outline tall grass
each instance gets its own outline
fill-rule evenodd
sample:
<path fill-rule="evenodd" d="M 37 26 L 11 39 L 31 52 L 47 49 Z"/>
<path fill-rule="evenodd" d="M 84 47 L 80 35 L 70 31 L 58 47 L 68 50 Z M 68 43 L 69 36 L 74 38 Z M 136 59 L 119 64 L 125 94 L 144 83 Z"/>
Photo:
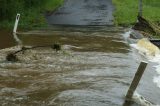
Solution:
<path fill-rule="evenodd" d="M 115 5 L 115 11 L 114 15 L 115 19 L 115 24 L 117 25 L 121 25 L 128 26 L 135 23 L 137 19 L 138 11 L 138 2 L 139 4 L 138 0 L 112 0 L 114 5 Z M 143 0 L 143 16 L 151 21 L 155 23 L 159 23 L 160 21 L 160 0 Z"/>
<path fill-rule="evenodd" d="M 45 10 L 48 11 L 52 11 L 58 7 L 62 4 L 64 0 L 48 0 L 48 1 L 45 5 Z"/>
<path fill-rule="evenodd" d="M 10 4 L 12 4 L 11 6 L 8 4 L 2 8 L 0 8 L 1 11 L 5 10 L 4 11 L 4 15 L 5 13 L 6 17 L 2 19 L 4 20 L 0 20 L 0 28 L 7 28 L 11 29 L 13 27 L 16 15 L 16 13 L 20 13 L 21 15 L 20 21 L 19 23 L 19 27 L 25 29 L 38 27 L 47 26 L 45 18 L 45 12 L 48 11 L 52 11 L 62 4 L 63 2 L 63 0 L 41 0 L 37 1 L 33 0 L 34 1 L 30 0 L 31 1 L 23 0 L 25 1 L 19 0 L 22 2 L 18 4 L 18 0 L 15 0 L 17 1 Z M 13 11 L 12 11 L 9 9 L 13 7 L 14 7 Z M 2 0 L 3 2 L 6 0 Z M 22 8 L 19 8 L 20 7 Z M 7 12 L 8 11 L 10 12 Z"/>

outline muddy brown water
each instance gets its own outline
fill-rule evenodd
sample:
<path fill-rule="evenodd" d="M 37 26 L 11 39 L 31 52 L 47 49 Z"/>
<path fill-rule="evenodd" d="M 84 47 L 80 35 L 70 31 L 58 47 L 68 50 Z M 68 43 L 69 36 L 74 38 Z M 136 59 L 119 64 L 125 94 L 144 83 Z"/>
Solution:
<path fill-rule="evenodd" d="M 12 36 L 12 33 L 10 31 L 4 30 L 0 30 L 0 49 L 1 49 L 5 48 L 10 47 L 16 44 Z"/>
<path fill-rule="evenodd" d="M 32 46 L 35 45 L 46 45 L 56 43 L 62 44 L 62 50 L 57 52 L 49 48 L 39 48 L 31 50 L 28 50 L 23 53 L 16 54 L 20 61 L 14 63 L 12 62 L 7 62 L 5 59 L 6 54 L 21 49 L 18 46 L 7 48 L 15 44 L 11 36 L 6 33 L 0 32 L 4 39 L 1 43 L 1 47 L 6 49 L 0 50 L 0 104 L 3 106 L 70 106 L 122 106 L 124 102 L 124 98 L 136 70 L 140 62 L 140 58 L 133 51 L 125 41 L 123 36 L 120 34 L 123 34 L 116 29 L 112 28 L 112 31 L 107 31 L 108 28 L 69 28 L 65 27 L 60 29 L 37 31 L 32 31 L 18 35 L 23 42 L 24 45 Z M 159 97 L 158 99 L 159 93 L 158 89 L 152 83 L 150 75 L 155 74 L 149 70 L 154 70 L 150 64 L 146 71 L 145 76 L 139 86 L 138 91 L 148 100 L 158 105 Z M 139 106 L 135 102 L 130 105 L 127 106 Z M 8 42 L 6 44 L 3 42 Z"/>

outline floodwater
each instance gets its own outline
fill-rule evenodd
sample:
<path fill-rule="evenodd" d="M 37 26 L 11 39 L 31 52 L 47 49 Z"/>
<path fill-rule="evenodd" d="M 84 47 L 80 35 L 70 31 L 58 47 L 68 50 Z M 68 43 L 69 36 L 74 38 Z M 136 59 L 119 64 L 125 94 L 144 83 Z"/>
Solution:
<path fill-rule="evenodd" d="M 64 2 L 62 6 L 52 13 L 46 17 L 48 24 L 53 25 L 88 25 L 113 25 L 113 13 L 114 7 L 112 1 L 113 0 L 64 0 Z"/>
<path fill-rule="evenodd" d="M 0 30 L 0 49 L 1 49 L 5 48 L 10 47 L 16 44 L 12 36 L 12 33 L 6 30 Z"/>
<path fill-rule="evenodd" d="M 16 54 L 20 61 L 16 62 L 9 62 L 5 60 L 5 56 L 9 53 L 13 52 L 21 48 L 18 46 L 4 49 L 0 51 L 0 105 L 5 106 L 75 106 L 141 106 L 137 103 L 133 102 L 129 105 L 130 104 L 124 104 L 125 96 L 131 82 L 141 60 L 147 60 L 139 54 L 134 50 L 128 44 L 125 40 L 122 34 L 124 30 L 122 28 L 92 27 L 73 27 L 63 27 L 59 28 L 54 28 L 49 30 L 37 31 L 32 31 L 18 35 L 23 42 L 23 44 L 28 46 L 43 45 L 58 43 L 62 45 L 62 50 L 57 52 L 48 47 L 44 48 L 39 48 L 31 50 L 28 50 L 23 53 Z M 150 63 L 147 68 L 140 84 L 138 87 L 137 92 L 149 101 L 154 104 L 159 104 L 159 88 L 152 81 L 152 77 L 157 74 L 154 72 L 153 63 Z M 142 103 L 143 101 L 141 96 L 135 96 L 136 101 L 141 101 L 141 105 L 150 106 L 150 104 Z M 5 42 L 10 42 L 7 38 Z M 8 47 L 8 45 L 3 45 L 3 47 Z"/>

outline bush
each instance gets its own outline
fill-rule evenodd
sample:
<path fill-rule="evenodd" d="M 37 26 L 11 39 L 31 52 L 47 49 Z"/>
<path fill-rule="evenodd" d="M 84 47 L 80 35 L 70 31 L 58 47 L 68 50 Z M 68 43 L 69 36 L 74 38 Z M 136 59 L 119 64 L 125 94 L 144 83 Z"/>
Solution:
<path fill-rule="evenodd" d="M 44 16 L 44 12 L 47 11 L 52 11 L 64 1 L 62 0 L 0 0 L 0 27 L 12 27 L 15 20 L 15 17 L 17 13 L 20 13 L 21 15 L 21 20 L 24 20 L 20 22 L 20 27 L 28 28 L 31 27 L 46 25 Z M 5 22 L 5 26 L 4 24 Z"/>

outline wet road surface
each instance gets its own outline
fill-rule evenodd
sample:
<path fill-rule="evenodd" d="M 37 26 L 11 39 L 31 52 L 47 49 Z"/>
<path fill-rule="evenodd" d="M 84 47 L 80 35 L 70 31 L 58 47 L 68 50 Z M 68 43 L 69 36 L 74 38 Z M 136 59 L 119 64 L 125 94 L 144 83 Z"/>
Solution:
<path fill-rule="evenodd" d="M 140 62 L 145 60 L 148 61 L 145 57 L 141 56 L 138 51 L 130 47 L 121 34 L 122 34 L 123 29 L 119 29 L 112 27 L 85 27 L 82 25 L 113 25 L 113 18 L 112 14 L 113 8 L 111 0 L 65 0 L 64 5 L 58 9 L 55 13 L 47 17 L 48 23 L 52 24 L 67 25 L 81 25 L 83 26 L 65 27 L 56 27 L 42 31 L 32 31 L 18 35 L 25 45 L 31 46 L 40 45 L 46 45 L 56 43 L 62 44 L 62 50 L 58 52 L 55 51 L 50 48 L 40 48 L 26 51 L 17 55 L 20 61 L 14 63 L 6 61 L 5 57 L 7 54 L 20 49 L 18 46 L 1 50 L 0 54 L 0 104 L 3 106 L 18 106 L 16 105 L 25 106 L 123 106 L 141 106 L 134 102 L 130 104 L 124 104 L 125 95 L 136 71 Z M 155 71 L 155 63 L 149 62 L 146 70 L 138 87 L 137 92 L 151 103 L 156 104 L 160 104 L 159 99 L 160 95 L 159 88 L 153 82 L 153 77 L 157 75 Z M 6 31 L 0 31 L 0 35 L 3 36 L 0 43 L 0 49 L 16 45 L 15 44 L 12 35 Z M 146 103 L 141 96 L 134 96 L 136 102 L 141 101 L 141 105 L 145 106 L 152 106 Z"/>
<path fill-rule="evenodd" d="M 25 45 L 44 45 L 51 44 L 56 42 L 62 44 L 62 51 L 57 52 L 49 48 L 40 48 L 26 51 L 17 55 L 20 61 L 14 63 L 5 61 L 6 54 L 14 51 L 20 49 L 19 47 L 14 47 L 5 49 L 0 51 L 0 103 L 3 106 L 15 106 L 19 105 L 28 106 L 122 106 L 123 104 L 125 95 L 136 71 L 141 60 L 147 60 L 143 57 L 139 56 L 137 52 L 133 50 L 130 47 L 124 39 L 120 32 L 117 32 L 116 28 L 112 31 L 105 31 L 109 28 L 71 28 L 66 27 L 62 28 L 53 28 L 57 30 L 43 31 L 32 31 L 19 36 Z M 153 70 L 154 70 L 152 63 L 150 63 L 140 84 L 137 91 L 146 98 L 150 101 L 156 104 L 159 104 L 159 89 L 152 82 L 152 78 L 155 74 Z M 129 106 L 138 106 L 138 104 L 134 103 Z M 30 33 L 34 33 L 33 35 Z"/>
<path fill-rule="evenodd" d="M 54 24 L 63 25 L 113 25 L 113 15 L 112 17 L 113 9 L 114 9 L 112 4 L 112 0 L 63 0 L 65 1 L 63 5 L 55 12 L 51 15 L 46 17 L 49 24 L 54 25 Z"/>

